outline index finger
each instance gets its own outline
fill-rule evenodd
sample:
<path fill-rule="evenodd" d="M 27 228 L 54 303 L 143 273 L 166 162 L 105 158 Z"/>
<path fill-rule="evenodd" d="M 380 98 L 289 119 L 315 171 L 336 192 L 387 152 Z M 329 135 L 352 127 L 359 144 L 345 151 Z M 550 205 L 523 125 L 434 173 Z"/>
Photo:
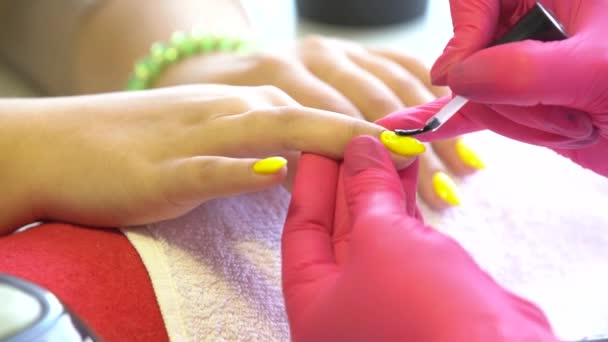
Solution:
<path fill-rule="evenodd" d="M 306 107 L 284 106 L 253 110 L 243 115 L 225 116 L 217 119 L 231 126 L 232 135 L 221 142 L 223 149 L 227 151 L 240 151 L 247 154 L 265 154 L 283 151 L 298 151 L 316 153 L 336 159 L 342 159 L 346 146 L 353 137 L 364 135 L 369 135 L 378 138 L 387 130 L 379 125 L 336 113 Z M 400 138 L 388 133 L 391 139 L 381 139 L 392 153 L 391 157 L 398 166 L 405 166 L 413 162 L 413 156 L 424 152 L 424 145 L 412 138 Z"/>

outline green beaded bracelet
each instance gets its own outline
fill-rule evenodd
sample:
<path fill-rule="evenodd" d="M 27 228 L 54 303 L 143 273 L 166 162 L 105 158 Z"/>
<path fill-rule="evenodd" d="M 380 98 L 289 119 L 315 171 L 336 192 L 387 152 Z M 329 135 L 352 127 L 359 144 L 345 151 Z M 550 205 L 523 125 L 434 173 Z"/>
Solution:
<path fill-rule="evenodd" d="M 132 73 L 128 81 L 126 90 L 142 90 L 150 88 L 156 80 L 167 67 L 171 66 L 188 57 L 199 54 L 218 52 L 237 52 L 241 53 L 250 51 L 251 47 L 246 41 L 229 36 L 223 35 L 204 34 L 195 29 L 189 34 L 179 31 L 172 34 L 169 45 L 158 42 L 152 44 L 149 54 L 136 62 Z"/>

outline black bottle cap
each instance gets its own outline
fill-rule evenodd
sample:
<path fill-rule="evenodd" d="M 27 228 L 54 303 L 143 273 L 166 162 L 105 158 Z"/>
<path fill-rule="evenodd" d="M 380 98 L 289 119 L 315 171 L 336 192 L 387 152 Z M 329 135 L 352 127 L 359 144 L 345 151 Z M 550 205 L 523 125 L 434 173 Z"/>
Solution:
<path fill-rule="evenodd" d="M 428 4 L 428 0 L 296 0 L 297 11 L 299 16 L 317 22 L 334 25 L 358 27 L 369 27 L 390 25 L 405 22 L 422 16 L 426 11 Z"/>
<path fill-rule="evenodd" d="M 565 29 L 552 12 L 543 6 L 540 2 L 536 2 L 536 4 L 522 17 L 518 21 L 509 31 L 491 45 L 492 46 L 531 39 L 541 41 L 553 41 L 566 39 L 568 35 Z"/>

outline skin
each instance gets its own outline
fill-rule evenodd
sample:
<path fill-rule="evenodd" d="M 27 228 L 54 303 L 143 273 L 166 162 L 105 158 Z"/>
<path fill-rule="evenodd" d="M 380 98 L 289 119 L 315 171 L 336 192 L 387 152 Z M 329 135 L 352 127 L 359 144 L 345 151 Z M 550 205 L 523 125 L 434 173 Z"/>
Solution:
<path fill-rule="evenodd" d="M 247 57 L 216 54 L 191 58 L 169 69 L 158 82 L 158 87 L 196 83 L 219 83 L 242 86 L 276 86 L 249 89 L 206 85 L 151 92 L 33 100 L 0 100 L 0 147 L 3 157 L 0 161 L 3 171 L 0 187 L 7 189 L 0 218 L 0 234 L 32 221 L 50 219 L 99 226 L 119 226 L 144 223 L 181 215 L 209 198 L 255 190 L 281 182 L 290 183 L 291 175 L 285 170 L 257 182 L 247 177 L 256 158 L 279 154 L 290 160 L 290 169 L 294 171 L 300 150 L 315 152 L 339 159 L 347 139 L 360 134 L 380 135 L 381 127 L 351 118 L 374 121 L 395 110 L 428 101 L 446 90 L 430 86 L 426 69 L 410 58 L 399 53 L 366 49 L 356 44 L 319 37 L 311 37 L 298 42 L 295 47 L 271 54 L 263 53 Z M 96 93 L 122 89 L 135 60 L 145 54 L 151 42 L 165 40 L 177 29 L 202 25 L 202 30 L 221 30 L 228 21 L 232 32 L 247 34 L 249 30 L 246 18 L 237 1 L 161 1 L 152 7 L 138 0 L 126 1 L 108 0 L 84 21 L 72 48 L 76 56 L 68 66 L 72 81 L 71 93 Z M 191 193 L 182 194 L 183 183 L 167 181 L 184 165 L 197 165 L 204 173 L 197 173 L 197 180 L 207 181 Z M 448 165 L 467 173 L 451 151 L 454 145 L 450 141 L 432 146 Z M 445 203 L 437 199 L 432 189 L 420 187 L 422 197 L 435 208 L 446 207 Z M 427 158 L 422 159 L 431 171 L 421 173 L 421 184 L 429 183 L 429 174 L 440 165 Z M 228 115 L 230 124 L 219 131 L 210 130 L 218 121 L 215 117 Z M 243 185 L 220 188 L 212 184 L 230 184 L 236 175 L 243 175 Z M 398 166 L 407 165 L 412 160 L 393 156 Z M 123 13 L 138 13 L 139 20 L 133 21 Z M 345 114 L 340 116 L 306 108 L 302 106 Z M 29 75 L 42 85 L 45 75 Z M 177 139 L 199 131 L 192 139 Z M 38 51 L 42 60 L 47 51 Z M 252 149 L 260 140 L 266 143 Z M 139 32 L 133 36 L 123 32 Z"/>
<path fill-rule="evenodd" d="M 117 227 L 149 223 L 182 215 L 208 199 L 261 189 L 278 184 L 286 178 L 286 166 L 269 175 L 253 172 L 253 165 L 261 158 L 280 155 L 287 156 L 301 150 L 310 150 L 334 158 L 341 158 L 345 146 L 354 136 L 363 135 L 379 136 L 385 130 L 380 126 L 333 113 L 300 106 L 281 90 L 273 87 L 242 87 L 219 85 L 191 85 L 134 93 L 122 93 L 39 100 L 18 99 L 0 101 L 0 148 L 2 152 L 0 186 L 3 190 L 0 217 L 0 234 L 7 233 L 22 225 L 39 220 L 55 220 L 93 226 Z M 395 163 L 403 167 L 412 162 L 411 158 L 395 156 Z"/>

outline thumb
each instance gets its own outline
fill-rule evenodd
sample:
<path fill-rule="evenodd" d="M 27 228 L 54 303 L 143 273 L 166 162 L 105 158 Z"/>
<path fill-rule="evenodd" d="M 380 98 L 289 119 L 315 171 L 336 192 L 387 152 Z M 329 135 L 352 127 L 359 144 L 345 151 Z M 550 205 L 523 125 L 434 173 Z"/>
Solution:
<path fill-rule="evenodd" d="M 439 112 L 452 98 L 447 96 L 438 99 L 426 104 L 408 108 L 391 114 L 377 121 L 378 124 L 390 130 L 401 129 L 409 129 L 420 128 L 424 126 L 427 120 Z M 457 113 L 436 131 L 422 134 L 414 136 L 416 139 L 427 142 L 452 138 L 461 135 L 481 130 L 485 128 L 460 113 Z"/>
<path fill-rule="evenodd" d="M 330 235 L 334 218 L 338 177 L 338 162 L 318 155 L 304 153 L 300 159 L 282 238 L 282 276 L 284 292 L 288 314 L 291 318 L 298 312 L 293 312 L 293 308 L 303 308 L 308 298 L 299 285 L 307 283 L 313 286 L 320 284 L 311 282 L 334 272 L 336 268 Z"/>
<path fill-rule="evenodd" d="M 464 59 L 473 53 L 489 45 L 493 40 L 501 9 L 500 0 L 451 0 L 450 5 L 453 27 L 454 25 L 454 35 L 445 48 L 443 53 L 434 64 L 431 71 L 431 77 L 434 85 L 445 85 L 447 81 L 447 74 L 451 67 Z"/>
<path fill-rule="evenodd" d="M 563 41 L 543 42 L 529 40 L 501 45 L 479 51 L 453 67 L 448 76 L 448 83 L 453 92 L 476 102 L 525 106 L 531 106 L 539 104 L 565 106 L 577 109 L 577 100 L 589 97 L 588 91 L 600 84 L 594 84 L 595 74 L 599 72 L 598 57 L 591 54 L 578 53 L 576 57 L 572 56 L 577 44 L 576 40 L 568 39 Z M 584 110 L 588 108 L 578 108 Z"/>
<path fill-rule="evenodd" d="M 165 166 L 160 177 L 161 186 L 168 201 L 178 205 L 188 205 L 197 204 L 215 198 L 224 197 L 241 193 L 258 191 L 278 184 L 285 178 L 287 171 L 287 160 L 281 157 L 272 157 L 264 159 L 235 159 L 235 158 L 199 156 L 177 160 Z"/>
<path fill-rule="evenodd" d="M 398 174 L 393 165 L 386 149 L 374 138 L 367 136 L 362 136 L 352 140 L 346 149 L 343 170 L 344 175 L 343 182 L 347 205 L 353 222 L 370 215 L 382 217 L 392 215 L 406 215 L 406 197 Z M 409 190 L 415 193 L 415 188 Z M 413 167 L 418 167 L 415 163 Z"/>

